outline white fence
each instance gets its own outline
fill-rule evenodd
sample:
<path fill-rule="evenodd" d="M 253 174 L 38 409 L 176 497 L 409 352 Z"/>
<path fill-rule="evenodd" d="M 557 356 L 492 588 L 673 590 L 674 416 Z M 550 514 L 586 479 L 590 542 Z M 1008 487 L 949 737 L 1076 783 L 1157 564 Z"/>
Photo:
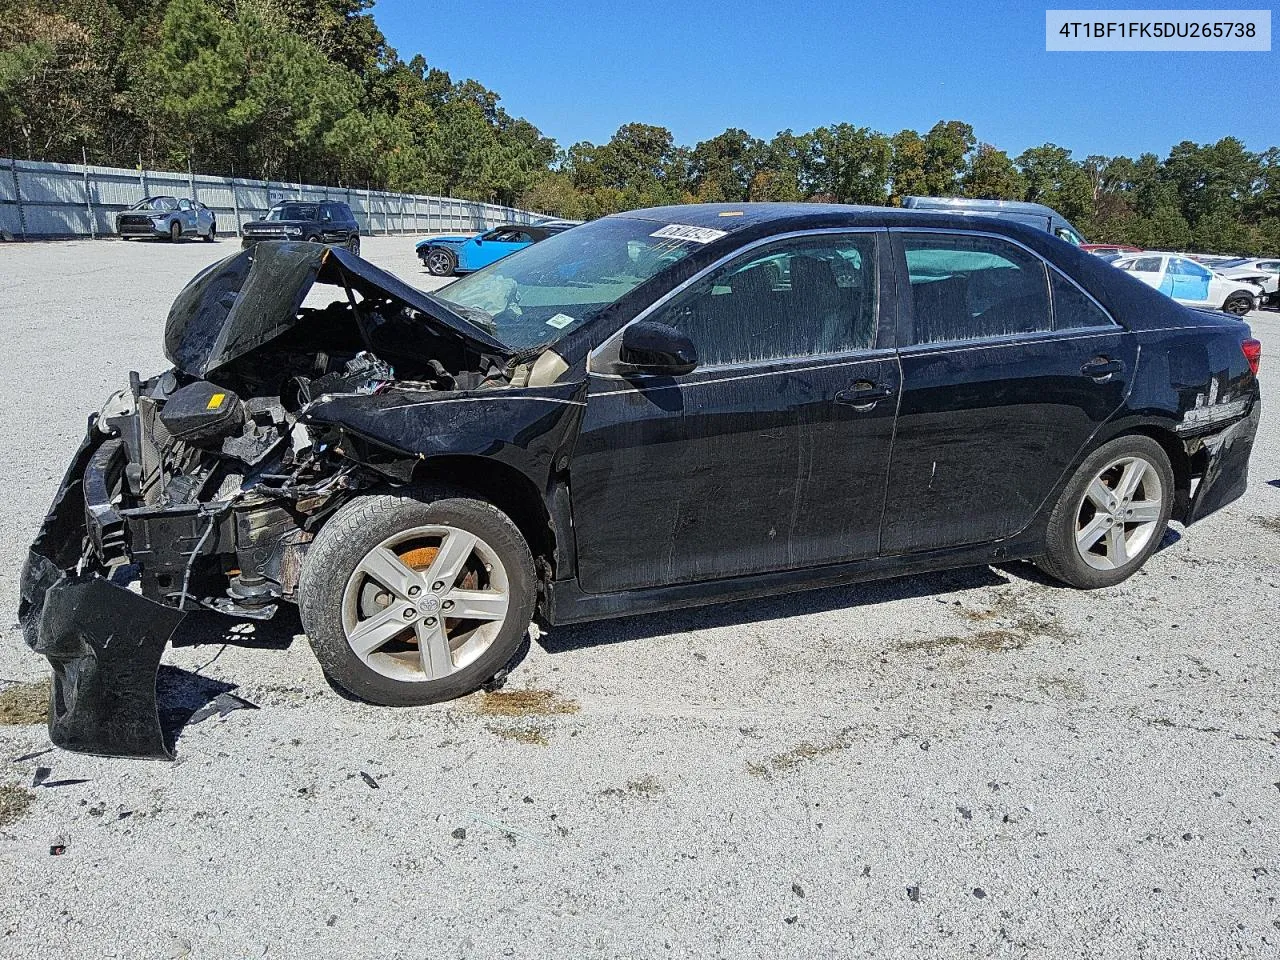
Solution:
<path fill-rule="evenodd" d="M 215 211 L 219 233 L 238 233 L 242 224 L 259 217 L 274 203 L 282 199 L 341 200 L 349 204 L 365 235 L 479 231 L 503 223 L 537 223 L 545 217 L 527 211 L 473 201 L 306 184 L 262 181 L 192 174 L 0 159 L 0 236 L 17 240 L 77 237 L 109 237 L 115 234 L 115 214 L 147 196 L 164 195 L 195 198 Z"/>

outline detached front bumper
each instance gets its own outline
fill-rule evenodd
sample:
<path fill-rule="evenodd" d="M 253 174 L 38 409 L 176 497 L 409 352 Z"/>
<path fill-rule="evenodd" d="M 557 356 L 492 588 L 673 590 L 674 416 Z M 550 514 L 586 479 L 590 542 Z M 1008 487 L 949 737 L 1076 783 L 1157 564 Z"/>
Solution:
<path fill-rule="evenodd" d="M 49 727 L 52 743 L 65 749 L 102 755 L 162 759 L 173 759 L 159 720 L 155 678 L 163 651 L 186 613 L 150 600 L 108 579 L 86 545 L 102 540 L 102 518 L 92 516 L 84 491 L 98 480 L 94 456 L 103 444 L 91 419 L 86 437 L 69 467 L 29 553 L 21 575 L 19 617 L 27 645 L 50 660 L 53 672 Z"/>

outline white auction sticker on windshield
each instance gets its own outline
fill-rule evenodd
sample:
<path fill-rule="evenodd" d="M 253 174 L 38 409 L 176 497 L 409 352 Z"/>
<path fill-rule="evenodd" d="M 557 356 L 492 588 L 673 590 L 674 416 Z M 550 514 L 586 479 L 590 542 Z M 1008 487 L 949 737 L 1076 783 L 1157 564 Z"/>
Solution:
<path fill-rule="evenodd" d="M 574 318 L 562 313 L 558 313 L 546 321 L 546 324 L 558 329 L 562 329 L 576 322 Z"/>
<path fill-rule="evenodd" d="M 680 240 L 704 244 L 711 242 L 727 235 L 727 231 L 708 228 L 677 224 L 669 224 L 650 234 L 651 237 L 658 238 Z"/>

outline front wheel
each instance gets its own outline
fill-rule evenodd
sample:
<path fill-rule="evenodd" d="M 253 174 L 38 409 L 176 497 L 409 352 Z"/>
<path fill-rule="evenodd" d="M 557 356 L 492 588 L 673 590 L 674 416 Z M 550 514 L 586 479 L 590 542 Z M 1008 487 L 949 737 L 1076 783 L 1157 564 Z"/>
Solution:
<path fill-rule="evenodd" d="M 346 246 L 351 253 L 358 256 L 360 253 L 360 240 L 359 236 L 352 235 L 349 239 Z"/>
<path fill-rule="evenodd" d="M 492 504 L 449 489 L 423 487 L 404 492 L 359 497 L 340 509 L 321 530 L 305 558 L 298 589 L 301 620 L 322 668 L 332 681 L 353 695 L 378 704 L 401 706 L 428 704 L 456 698 L 480 688 L 506 665 L 523 641 L 534 612 L 537 584 L 528 544 L 512 521 Z"/>
<path fill-rule="evenodd" d="M 1254 307 L 1254 303 L 1253 299 L 1250 295 L 1243 293 L 1237 293 L 1230 296 L 1224 304 L 1222 309 L 1227 312 L 1237 316 L 1243 316 L 1251 312 Z"/>
<path fill-rule="evenodd" d="M 176 243 L 180 240 L 182 233 L 181 225 L 176 221 L 174 221 L 170 224 L 169 235 L 170 242 Z"/>
<path fill-rule="evenodd" d="M 430 274 L 436 276 L 443 277 L 452 275 L 457 268 L 457 260 L 453 252 L 442 248 L 430 248 L 424 260 Z"/>
<path fill-rule="evenodd" d="M 1082 589 L 1094 589 L 1118 584 L 1136 572 L 1160 544 L 1170 518 L 1175 479 L 1167 454 L 1157 442 L 1147 436 L 1129 435 L 1107 442 L 1086 459 L 1064 490 L 1051 515 L 1046 533 L 1046 554 L 1036 563 L 1061 582 Z"/>

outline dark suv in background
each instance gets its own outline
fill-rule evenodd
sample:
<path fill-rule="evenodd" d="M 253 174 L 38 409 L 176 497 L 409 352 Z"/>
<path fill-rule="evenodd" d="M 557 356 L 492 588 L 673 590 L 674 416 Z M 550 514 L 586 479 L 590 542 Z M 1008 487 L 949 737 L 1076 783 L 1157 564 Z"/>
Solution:
<path fill-rule="evenodd" d="M 360 248 L 360 228 L 347 203 L 336 201 L 308 201 L 294 200 L 280 202 L 273 206 L 264 218 L 246 223 L 242 229 L 242 246 L 247 249 L 262 240 L 283 239 L 309 241 L 341 246 L 358 255 Z"/>

